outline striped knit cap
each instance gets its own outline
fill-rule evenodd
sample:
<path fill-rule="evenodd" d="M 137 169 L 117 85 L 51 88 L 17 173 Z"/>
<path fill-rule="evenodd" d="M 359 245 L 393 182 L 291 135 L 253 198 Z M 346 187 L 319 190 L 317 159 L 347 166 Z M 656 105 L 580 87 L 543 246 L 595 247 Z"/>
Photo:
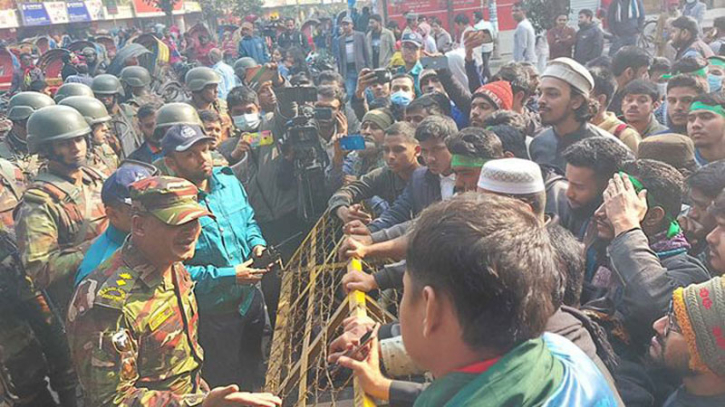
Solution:
<path fill-rule="evenodd" d="M 679 324 L 686 339 L 690 356 L 690 368 L 699 372 L 710 372 L 725 378 L 725 281 L 720 277 L 716 277 L 706 282 L 692 285 L 685 288 L 678 288 L 673 294 L 673 307 Z"/>

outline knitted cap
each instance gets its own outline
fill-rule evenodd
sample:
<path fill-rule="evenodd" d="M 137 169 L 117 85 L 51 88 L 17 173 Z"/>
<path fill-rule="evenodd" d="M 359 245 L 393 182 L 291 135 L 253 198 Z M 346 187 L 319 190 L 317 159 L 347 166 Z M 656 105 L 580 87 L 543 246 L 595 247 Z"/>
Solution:
<path fill-rule="evenodd" d="M 638 159 L 651 159 L 661 161 L 671 165 L 676 169 L 691 168 L 695 163 L 695 149 L 693 141 L 689 137 L 678 134 L 671 133 L 669 134 L 653 135 L 646 138 L 639 144 L 638 151 Z"/>
<path fill-rule="evenodd" d="M 673 307 L 679 324 L 686 339 L 690 356 L 690 368 L 696 371 L 703 372 L 710 371 L 718 376 L 725 377 L 725 281 L 720 277 L 716 277 L 706 282 L 692 285 L 685 288 L 677 288 L 673 294 Z"/>
<path fill-rule="evenodd" d="M 386 129 L 394 123 L 394 117 L 390 113 L 385 110 L 381 109 L 375 109 L 369 111 L 365 114 L 361 123 L 368 121 L 374 123 L 384 130 Z"/>
<path fill-rule="evenodd" d="M 594 86 L 594 82 L 593 78 L 587 69 L 577 62 L 569 58 L 563 57 L 552 60 L 541 75 L 541 77 L 553 77 L 562 80 L 585 95 L 589 95 Z"/>
<path fill-rule="evenodd" d="M 506 81 L 494 81 L 486 84 L 478 88 L 472 97 L 472 99 L 478 96 L 484 96 L 496 105 L 497 108 L 503 110 L 511 110 L 513 103 L 513 92 L 510 83 Z"/>
<path fill-rule="evenodd" d="M 531 194 L 541 192 L 545 190 L 545 186 L 539 165 L 532 161 L 518 158 L 506 158 L 502 159 L 492 160 L 485 163 L 481 171 L 477 186 L 482 189 L 496 193 L 519 195 Z"/>

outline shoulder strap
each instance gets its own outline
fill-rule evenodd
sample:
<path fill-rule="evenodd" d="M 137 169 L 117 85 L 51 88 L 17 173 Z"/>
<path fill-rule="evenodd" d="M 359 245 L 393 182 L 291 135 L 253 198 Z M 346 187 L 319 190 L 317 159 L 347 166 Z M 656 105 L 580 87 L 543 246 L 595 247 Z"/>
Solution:
<path fill-rule="evenodd" d="M 94 301 L 95 304 L 119 310 L 123 308 L 130 292 L 134 286 L 138 278 L 137 274 L 130 268 L 123 266 L 118 266 L 107 278 L 97 292 Z M 118 262 L 122 261 L 121 257 L 116 256 L 113 261 Z M 115 264 L 110 267 L 116 267 Z"/>
<path fill-rule="evenodd" d="M 621 136 L 622 132 L 628 128 L 629 128 L 629 125 L 625 123 L 620 123 L 615 129 L 613 133 L 613 134 L 616 138 L 620 139 L 620 134 Z"/>
<path fill-rule="evenodd" d="M 45 192 L 55 199 L 60 202 L 76 202 L 82 193 L 81 189 L 70 182 L 49 172 L 41 172 L 36 177 L 31 188 L 36 188 Z"/>

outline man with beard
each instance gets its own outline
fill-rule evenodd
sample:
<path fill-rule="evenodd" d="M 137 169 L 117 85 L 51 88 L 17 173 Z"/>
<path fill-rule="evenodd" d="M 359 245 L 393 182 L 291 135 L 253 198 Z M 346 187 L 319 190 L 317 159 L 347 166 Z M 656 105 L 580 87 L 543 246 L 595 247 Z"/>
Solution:
<path fill-rule="evenodd" d="M 667 84 L 667 92 L 666 96 L 667 108 L 667 125 L 670 127 L 662 133 L 675 133 L 684 135 L 688 135 L 688 120 L 691 106 L 696 98 L 706 93 L 706 89 L 701 82 L 697 80 L 694 76 L 687 74 L 682 74 L 672 77 Z"/>
<path fill-rule="evenodd" d="M 716 226 L 716 220 L 708 209 L 725 187 L 725 160 L 719 160 L 703 166 L 687 178 L 685 182 L 687 196 L 690 207 L 686 214 L 677 220 L 685 232 L 688 241 L 693 245 L 689 253 L 701 260 L 704 264 L 708 264 L 709 252 L 705 238 Z"/>
<path fill-rule="evenodd" d="M 530 146 L 531 159 L 541 165 L 550 165 L 558 168 L 563 171 L 566 163 L 562 154 L 567 147 L 583 139 L 594 137 L 606 137 L 621 142 L 613 136 L 588 122 L 593 115 L 595 105 L 591 100 L 589 96 L 594 86 L 593 78 L 586 69 L 575 61 L 568 58 L 559 58 L 551 62 L 542 75 L 541 92 L 539 99 L 539 108 L 542 124 L 552 126 L 535 137 Z"/>
<path fill-rule="evenodd" d="M 482 86 L 472 95 L 470 111 L 470 122 L 471 126 L 480 127 L 484 127 L 485 120 L 494 113 L 498 111 L 511 111 L 513 102 L 513 95 L 510 83 L 505 81 L 495 81 Z"/>
<path fill-rule="evenodd" d="M 61 315 L 65 315 L 73 290 L 73 277 L 93 239 L 106 229 L 107 222 L 105 210 L 100 198 L 103 178 L 101 174 L 85 165 L 91 132 L 91 128 L 80 113 L 68 106 L 49 106 L 32 114 L 27 124 L 29 152 L 47 159 L 47 167 L 40 171 L 24 194 L 21 205 L 17 208 L 15 230 L 21 260 L 28 278 L 36 289 L 45 291 L 55 310 Z M 63 375 L 62 383 L 54 383 L 53 389 L 58 392 L 63 404 L 75 399 L 75 389 L 77 382 L 70 358 L 70 351 L 61 331 L 55 345 L 57 350 L 53 359 L 54 371 Z"/>
<path fill-rule="evenodd" d="M 576 34 L 576 41 L 574 49 L 574 59 L 581 64 L 585 65 L 590 61 L 601 56 L 603 52 L 604 44 L 604 36 L 602 31 L 598 24 L 593 21 L 593 12 L 588 9 L 581 9 L 578 15 L 578 22 L 579 30 Z"/>
<path fill-rule="evenodd" d="M 714 55 L 711 48 L 700 38 L 700 30 L 697 23 L 693 18 L 685 16 L 681 16 L 670 23 L 671 31 L 672 45 L 677 51 L 675 61 L 685 57 L 695 57 L 708 58 Z"/>
<path fill-rule="evenodd" d="M 200 126 L 183 124 L 173 126 L 167 131 L 162 141 L 162 149 L 166 166 L 172 173 L 193 183 L 199 190 L 198 201 L 216 217 L 200 219 L 202 234 L 193 256 L 184 262 L 192 280 L 199 282 L 195 290 L 200 314 L 199 341 L 205 351 L 205 363 L 201 373 L 211 387 L 234 384 L 246 389 L 261 387 L 260 366 L 262 358 L 261 341 L 265 322 L 263 297 L 256 285 L 268 270 L 253 268 L 251 259 L 261 257 L 267 245 L 257 224 L 245 190 L 229 167 L 212 167 L 212 147 L 216 140 L 204 133 Z"/>
<path fill-rule="evenodd" d="M 705 165 L 710 162 L 725 159 L 725 97 L 715 94 L 711 94 L 701 96 L 695 99 L 690 108 L 687 127 L 689 137 L 693 140 L 695 147 L 695 157 L 699 165 Z"/>
<path fill-rule="evenodd" d="M 127 157 L 142 144 L 143 140 L 136 134 L 132 119 L 133 113 L 130 108 L 127 109 L 123 106 L 119 104 L 120 97 L 124 95 L 124 91 L 121 82 L 116 76 L 108 74 L 103 74 L 94 78 L 91 87 L 96 98 L 102 102 L 105 106 L 112 119 L 111 124 L 111 131 L 112 135 L 109 139 L 109 143 L 119 158 L 123 159 Z"/>
<path fill-rule="evenodd" d="M 723 331 L 725 324 L 725 280 L 720 277 L 716 277 L 706 282 L 677 289 L 672 296 L 668 312 L 653 324 L 656 335 L 652 338 L 648 354 L 659 365 L 682 380 L 682 385 L 664 402 L 663 407 L 713 407 L 725 405 L 725 351 Z"/>

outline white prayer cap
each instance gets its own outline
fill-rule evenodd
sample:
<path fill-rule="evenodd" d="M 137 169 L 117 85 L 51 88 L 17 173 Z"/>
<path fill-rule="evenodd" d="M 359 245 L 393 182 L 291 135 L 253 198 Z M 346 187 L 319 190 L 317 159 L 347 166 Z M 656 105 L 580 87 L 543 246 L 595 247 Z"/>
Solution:
<path fill-rule="evenodd" d="M 482 189 L 496 193 L 516 195 L 523 195 L 541 192 L 545 190 L 545 186 L 539 165 L 529 160 L 514 158 L 505 158 L 486 162 L 483 167 L 479 178 L 477 186 Z"/>
<path fill-rule="evenodd" d="M 547 67 L 541 75 L 541 77 L 553 77 L 562 80 L 585 95 L 589 95 L 594 87 L 594 79 L 586 68 L 571 58 L 562 57 L 550 61 Z"/>

